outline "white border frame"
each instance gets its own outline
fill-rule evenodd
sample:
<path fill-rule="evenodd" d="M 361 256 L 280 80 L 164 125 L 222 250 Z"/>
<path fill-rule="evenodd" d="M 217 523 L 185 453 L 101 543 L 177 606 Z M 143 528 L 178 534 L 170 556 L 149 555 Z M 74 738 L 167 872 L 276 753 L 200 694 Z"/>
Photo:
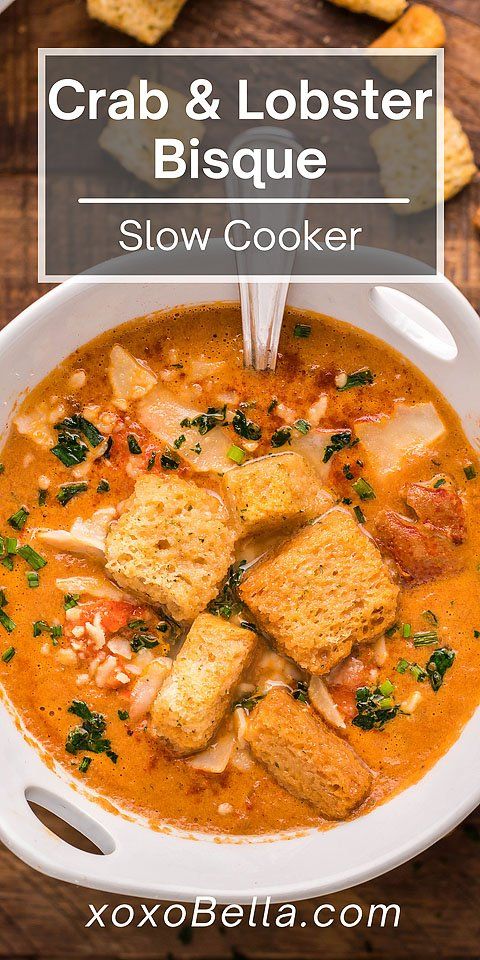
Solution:
<path fill-rule="evenodd" d="M 39 283 L 59 283 L 70 279 L 69 275 L 52 275 L 46 273 L 45 227 L 46 223 L 46 167 L 45 163 L 46 129 L 46 60 L 48 56 L 163 56 L 313 56 L 329 57 L 334 56 L 376 57 L 395 56 L 434 56 L 436 64 L 437 108 L 437 171 L 436 273 L 428 276 L 400 275 L 293 276 L 292 283 L 393 283 L 397 282 L 416 283 L 437 283 L 444 272 L 444 85 L 444 48 L 393 49 L 351 48 L 198 48 L 69 48 L 39 48 L 38 53 L 38 241 L 37 278 Z M 165 275 L 129 276 L 80 274 L 75 278 L 80 282 L 93 283 L 129 283 L 146 282 L 150 283 L 189 282 L 201 283 L 242 282 L 285 282 L 285 276 L 242 276 L 232 275 L 179 277 Z"/>

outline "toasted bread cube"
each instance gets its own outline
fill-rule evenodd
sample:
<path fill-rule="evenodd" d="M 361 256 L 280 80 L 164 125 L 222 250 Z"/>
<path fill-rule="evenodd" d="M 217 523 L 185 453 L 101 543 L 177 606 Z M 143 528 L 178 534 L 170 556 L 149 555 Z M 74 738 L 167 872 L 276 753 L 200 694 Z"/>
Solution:
<path fill-rule="evenodd" d="M 272 776 L 288 791 L 300 799 L 311 803 L 324 818 L 331 820 L 340 820 L 349 816 L 367 796 L 371 788 L 372 777 L 369 770 L 349 744 L 331 731 L 321 719 L 315 716 L 309 707 L 300 704 L 284 689 L 277 688 L 270 691 L 264 699 L 255 707 L 247 726 L 245 737 L 256 759 L 263 763 Z"/>
<path fill-rule="evenodd" d="M 240 536 L 246 536 L 275 528 L 295 521 L 299 523 L 319 516 L 332 505 L 333 497 L 321 487 L 317 475 L 303 457 L 293 451 L 266 456 L 249 461 L 245 465 L 227 472 L 223 479 L 226 499 L 236 523 Z"/>
<path fill-rule="evenodd" d="M 295 536 L 253 567 L 240 587 L 241 598 L 249 607 L 264 632 L 271 637 L 277 649 L 312 674 L 322 675 L 349 654 L 354 644 L 371 642 L 394 622 L 399 590 L 393 581 L 377 547 L 346 510 L 336 507 L 312 524 L 305 527 Z"/>
<path fill-rule="evenodd" d="M 346 8 L 352 12 L 359 14 L 366 14 L 388 22 L 392 22 L 402 15 L 407 6 L 407 0 L 331 0 L 335 5 Z"/>
<path fill-rule="evenodd" d="M 169 190 L 176 181 L 169 179 L 156 178 L 154 157 L 155 147 L 155 138 L 176 138 L 185 143 L 185 161 L 190 154 L 190 138 L 194 136 L 201 140 L 203 136 L 203 128 L 185 114 L 185 107 L 189 99 L 182 94 L 162 84 L 160 88 L 168 96 L 169 110 L 162 120 L 142 119 L 124 119 L 120 122 L 110 119 L 100 134 L 99 145 L 128 171 L 157 191 Z M 128 89 L 136 94 L 139 88 L 139 78 L 135 76 L 131 79 Z"/>
<path fill-rule="evenodd" d="M 404 15 L 371 44 L 371 48 L 398 49 L 438 48 L 445 44 L 446 33 L 443 21 L 436 11 L 423 4 L 414 4 L 403 14 Z M 398 55 L 384 58 L 375 58 L 374 63 L 381 71 L 384 76 L 400 84 L 408 80 L 424 62 L 423 57 L 413 58 Z"/>
<path fill-rule="evenodd" d="M 90 17 L 100 20 L 109 26 L 134 37 L 141 42 L 148 45 L 154 45 L 173 25 L 177 16 L 186 0 L 87 0 L 87 10 Z"/>
<path fill-rule="evenodd" d="M 166 743 L 171 752 L 178 756 L 185 756 L 204 749 L 212 738 L 230 704 L 233 692 L 250 660 L 256 641 L 255 634 L 251 631 L 231 624 L 222 618 L 204 612 L 195 620 L 175 661 L 171 672 L 156 698 L 152 711 L 153 724 L 156 736 Z"/>
<path fill-rule="evenodd" d="M 426 115 L 426 122 L 419 125 L 412 115 L 399 124 L 393 121 L 381 127 L 371 135 L 370 140 L 380 167 L 380 180 L 386 196 L 409 196 L 410 204 L 392 206 L 396 213 L 404 215 L 416 213 L 433 207 L 436 203 L 436 184 L 431 172 L 432 153 L 435 135 L 435 113 L 431 109 Z M 444 200 L 450 199 L 472 180 L 477 171 L 469 141 L 459 122 L 449 108 L 444 107 Z"/>
<path fill-rule="evenodd" d="M 142 596 L 164 608 L 176 621 L 193 621 L 218 591 L 218 587 L 233 560 L 234 532 L 229 529 L 226 509 L 219 499 L 193 483 L 174 477 L 145 475 L 137 480 L 134 491 L 118 521 L 111 525 L 106 540 L 106 568 L 119 585 Z"/>

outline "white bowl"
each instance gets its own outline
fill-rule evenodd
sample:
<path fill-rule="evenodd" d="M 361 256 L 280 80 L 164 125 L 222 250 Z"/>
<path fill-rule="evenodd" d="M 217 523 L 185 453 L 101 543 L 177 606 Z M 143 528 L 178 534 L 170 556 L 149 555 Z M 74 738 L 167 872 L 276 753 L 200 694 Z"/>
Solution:
<path fill-rule="evenodd" d="M 346 888 L 390 870 L 426 848 L 459 823 L 480 801 L 480 711 L 473 716 L 456 743 L 421 781 L 364 816 L 325 832 L 310 830 L 295 836 L 264 839 L 241 838 L 216 842 L 212 836 L 189 835 L 173 828 L 155 832 L 139 819 L 118 814 L 94 802 L 94 795 L 58 768 L 47 767 L 37 747 L 25 739 L 8 706 L 0 707 L 0 839 L 29 865 L 49 875 L 89 887 L 147 898 L 191 901 L 197 896 L 215 896 L 219 902 L 248 902 L 254 896 L 280 902 L 322 895 Z M 478 374 L 480 359 L 480 320 L 463 296 L 446 280 L 433 284 L 400 285 L 396 287 L 427 305 L 445 323 L 458 348 L 457 356 L 449 334 L 439 321 L 410 302 L 406 315 L 402 304 L 382 306 L 380 301 L 392 293 L 376 294 L 377 310 L 373 307 L 369 284 L 292 285 L 288 300 L 291 305 L 324 312 L 379 336 L 404 354 L 433 380 L 460 415 L 468 437 L 475 443 L 478 429 Z M 6 429 L 17 396 L 45 376 L 60 360 L 99 333 L 136 316 L 176 305 L 180 296 L 184 303 L 237 299 L 237 287 L 227 284 L 89 284 L 68 281 L 27 309 L 0 334 L 0 432 Z M 74 849 L 45 828 L 30 809 L 26 797 L 54 811 L 95 841 L 106 855 L 98 856 Z"/>

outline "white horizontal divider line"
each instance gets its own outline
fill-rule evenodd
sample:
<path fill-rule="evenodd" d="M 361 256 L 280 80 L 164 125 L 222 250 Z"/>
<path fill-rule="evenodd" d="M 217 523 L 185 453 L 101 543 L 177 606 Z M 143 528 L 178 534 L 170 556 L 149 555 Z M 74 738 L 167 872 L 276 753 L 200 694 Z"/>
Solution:
<path fill-rule="evenodd" d="M 372 198 L 360 197 L 328 198 L 267 198 L 167 198 L 160 197 L 150 198 L 117 198 L 105 197 L 101 198 L 85 197 L 79 197 L 77 203 L 98 205 L 107 204 L 186 204 L 190 205 L 217 204 L 275 204 L 279 203 L 295 205 L 316 204 L 410 204 L 410 199 L 405 197 L 397 198 Z"/>

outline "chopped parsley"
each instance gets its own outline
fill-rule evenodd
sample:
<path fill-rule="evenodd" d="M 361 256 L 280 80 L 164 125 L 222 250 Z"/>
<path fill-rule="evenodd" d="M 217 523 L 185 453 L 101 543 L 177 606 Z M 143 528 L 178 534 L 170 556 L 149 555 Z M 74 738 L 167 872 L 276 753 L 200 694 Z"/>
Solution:
<path fill-rule="evenodd" d="M 174 444 L 175 449 L 179 449 L 186 441 L 186 438 L 184 434 L 183 434 L 174 440 L 173 446 Z"/>
<path fill-rule="evenodd" d="M 38 571 L 47 565 L 47 561 L 29 545 L 24 545 L 17 548 L 17 555 L 21 556 L 29 565 L 34 571 Z"/>
<path fill-rule="evenodd" d="M 392 626 L 385 630 L 385 636 L 389 638 L 391 638 L 399 629 L 399 625 L 396 621 Z"/>
<path fill-rule="evenodd" d="M 218 596 L 208 604 L 208 608 L 209 612 L 217 616 L 221 616 L 228 620 L 232 615 L 240 612 L 242 608 L 242 604 L 238 597 L 238 588 L 245 571 L 246 561 L 242 560 L 237 564 L 230 567 L 224 584 Z"/>
<path fill-rule="evenodd" d="M 8 524 L 18 531 L 21 531 L 24 527 L 29 516 L 29 512 L 27 508 L 22 506 L 15 514 L 8 518 Z"/>
<path fill-rule="evenodd" d="M 134 653 L 138 653 L 142 649 L 153 649 L 159 645 L 159 641 L 155 637 L 148 633 L 140 632 L 131 639 L 130 644 L 131 648 Z"/>
<path fill-rule="evenodd" d="M 354 388 L 366 385 L 371 385 L 374 381 L 374 374 L 368 368 L 359 370 L 347 375 L 346 383 L 342 386 L 335 388 L 340 392 L 342 392 Z"/>
<path fill-rule="evenodd" d="M 128 447 L 130 454 L 135 455 L 139 455 L 142 453 L 142 449 L 136 437 L 132 434 L 127 434 L 127 441 Z"/>
<path fill-rule="evenodd" d="M 356 690 L 356 704 L 358 713 L 352 720 L 353 724 L 363 730 L 383 730 L 387 722 L 394 719 L 399 711 L 399 707 L 395 702 L 392 696 L 394 689 L 392 682 L 388 680 L 374 688 L 362 687 Z"/>
<path fill-rule="evenodd" d="M 120 709 L 118 711 L 118 716 L 120 720 L 125 721 L 129 719 L 129 714 L 128 710 L 124 710 Z"/>
<path fill-rule="evenodd" d="M 444 485 L 446 483 L 446 479 L 445 477 L 441 477 L 433 484 L 433 489 L 437 489 Z"/>
<path fill-rule="evenodd" d="M 205 435 L 218 425 L 224 424 L 226 419 L 226 404 L 219 408 L 209 407 L 206 412 L 198 415 L 194 419 L 184 418 L 179 425 L 184 428 L 197 428 L 201 436 Z"/>
<path fill-rule="evenodd" d="M 235 702 L 232 709 L 234 710 L 238 708 L 244 709 L 249 714 L 254 708 L 267 694 L 260 694 L 258 695 L 253 695 L 247 696 Z"/>
<path fill-rule="evenodd" d="M 293 698 L 298 701 L 304 703 L 309 703 L 308 688 L 308 684 L 303 681 L 298 681 L 297 686 L 292 694 Z"/>
<path fill-rule="evenodd" d="M 477 475 L 476 469 L 473 463 L 470 463 L 463 468 L 466 479 L 469 480 L 475 479 Z"/>
<path fill-rule="evenodd" d="M 110 486 L 109 482 L 105 479 L 101 479 L 97 487 L 97 493 L 105 493 L 110 491 Z"/>
<path fill-rule="evenodd" d="M 291 427 L 281 427 L 276 430 L 273 434 L 271 438 L 271 447 L 277 448 L 291 442 Z"/>
<path fill-rule="evenodd" d="M 237 409 L 232 420 L 232 424 L 235 432 L 243 438 L 252 441 L 257 441 L 261 439 L 262 434 L 261 427 L 253 421 L 248 419 L 245 414 L 241 409 Z"/>
<path fill-rule="evenodd" d="M 85 773 L 87 772 L 92 761 L 92 757 L 84 756 L 81 761 L 78 768 L 80 772 Z"/>
<path fill-rule="evenodd" d="M 62 506 L 66 506 L 74 497 L 83 492 L 87 491 L 88 487 L 88 483 L 85 481 L 60 486 L 60 490 L 55 497 Z"/>
<path fill-rule="evenodd" d="M 305 339 L 310 337 L 311 331 L 311 326 L 307 324 L 299 323 L 294 326 L 294 337 L 299 338 Z"/>
<path fill-rule="evenodd" d="M 202 448 L 199 442 L 198 441 L 192 449 L 191 447 L 191 452 L 193 452 L 198 455 L 200 455 L 202 451 Z"/>
<path fill-rule="evenodd" d="M 58 432 L 58 442 L 50 451 L 67 467 L 72 467 L 85 461 L 88 451 L 88 444 L 91 448 L 95 448 L 105 439 L 99 430 L 89 421 L 81 415 L 75 414 L 55 425 L 54 429 Z M 108 446 L 105 455 L 106 457 L 108 450 Z"/>
<path fill-rule="evenodd" d="M 165 450 L 162 455 L 160 462 L 163 469 L 168 470 L 177 470 L 180 464 L 180 459 L 177 454 L 173 451 L 169 450 Z"/>
<path fill-rule="evenodd" d="M 73 700 L 68 712 L 80 718 L 82 723 L 69 731 L 65 746 L 66 751 L 71 754 L 87 751 L 98 754 L 105 753 L 115 764 L 118 758 L 111 748 L 111 741 L 103 736 L 107 724 L 105 715 L 91 711 L 84 701 Z"/>
<path fill-rule="evenodd" d="M 329 443 L 325 446 L 323 458 L 323 463 L 326 463 L 330 460 L 334 453 L 339 451 L 351 445 L 351 441 L 352 435 L 350 430 L 346 431 L 342 431 L 332 434 Z"/>
<path fill-rule="evenodd" d="M 3 653 L 1 658 L 4 663 L 8 663 L 12 660 L 15 655 L 16 651 L 14 647 L 10 645 Z"/>
<path fill-rule="evenodd" d="M 432 654 L 426 665 L 426 672 L 433 690 L 436 692 L 440 689 L 446 672 L 453 664 L 455 657 L 455 652 L 447 647 L 437 648 Z"/>
<path fill-rule="evenodd" d="M 273 412 L 278 405 L 278 399 L 273 397 L 267 409 L 267 413 L 270 414 Z"/>
<path fill-rule="evenodd" d="M 368 481 L 361 477 L 352 484 L 353 488 L 361 500 L 370 500 L 375 499 L 375 493 L 373 488 Z"/>

